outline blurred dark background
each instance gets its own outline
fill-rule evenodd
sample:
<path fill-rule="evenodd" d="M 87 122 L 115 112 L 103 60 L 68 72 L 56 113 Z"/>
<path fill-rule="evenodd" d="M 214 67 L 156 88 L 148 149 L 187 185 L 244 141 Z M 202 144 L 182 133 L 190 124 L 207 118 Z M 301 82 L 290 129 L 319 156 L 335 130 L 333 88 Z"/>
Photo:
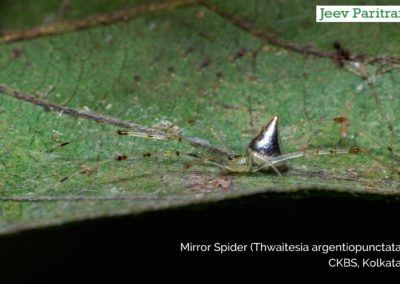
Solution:
<path fill-rule="evenodd" d="M 305 198 L 299 199 L 277 195 L 255 195 L 243 199 L 219 202 L 207 206 L 187 207 L 144 214 L 136 217 L 132 216 L 74 223 L 64 226 L 18 233 L 0 238 L 2 264 L 1 283 L 8 283 L 5 279 L 18 281 L 56 277 L 63 279 L 96 279 L 130 277 L 134 279 L 143 274 L 150 278 L 161 276 L 187 274 L 205 276 L 212 272 L 229 276 L 260 276 L 284 270 L 311 273 L 318 271 L 337 272 L 356 269 L 342 268 L 329 268 L 328 260 L 333 257 L 355 257 L 350 253 L 331 253 L 327 255 L 312 253 L 227 253 L 223 255 L 216 253 L 196 253 L 180 252 L 180 242 L 190 242 L 200 244 L 212 244 L 216 242 L 242 243 L 246 244 L 257 241 L 269 244 L 277 244 L 285 242 L 292 244 L 339 244 L 343 242 L 358 244 L 371 244 L 390 243 L 398 241 L 400 233 L 399 201 L 394 198 L 385 200 L 377 199 L 373 196 L 353 197 L 347 194 L 341 194 L 327 198 L 317 193 Z M 367 254 L 361 256 L 388 258 L 394 256 L 387 253 Z"/>

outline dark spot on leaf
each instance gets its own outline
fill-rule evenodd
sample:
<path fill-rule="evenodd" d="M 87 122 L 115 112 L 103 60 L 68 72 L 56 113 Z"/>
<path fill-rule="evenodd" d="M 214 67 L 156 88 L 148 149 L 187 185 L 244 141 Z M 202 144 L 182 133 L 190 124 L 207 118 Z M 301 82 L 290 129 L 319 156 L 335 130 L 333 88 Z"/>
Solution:
<path fill-rule="evenodd" d="M 182 166 L 184 166 L 184 169 L 188 169 L 192 167 L 194 165 L 191 163 L 186 163 Z"/>
<path fill-rule="evenodd" d="M 235 61 L 241 58 L 247 53 L 246 49 L 241 47 L 242 48 L 240 48 L 234 53 L 233 58 Z"/>
<path fill-rule="evenodd" d="M 68 176 L 64 177 L 60 180 L 60 184 L 61 183 L 67 180 L 68 178 Z"/>
<path fill-rule="evenodd" d="M 15 48 L 13 50 L 12 48 L 11 54 L 11 58 L 15 59 L 19 59 L 21 57 L 22 53 L 21 49 Z"/>
<path fill-rule="evenodd" d="M 349 150 L 349 154 L 360 154 L 361 152 L 362 151 L 358 148 L 350 148 Z"/>
<path fill-rule="evenodd" d="M 199 69 L 201 70 L 210 66 L 212 62 L 210 58 L 209 57 L 205 57 L 201 63 L 200 62 Z"/>
<path fill-rule="evenodd" d="M 129 132 L 124 130 L 118 130 L 116 131 L 117 135 L 128 135 Z"/>
<path fill-rule="evenodd" d="M 334 49 L 336 50 L 340 50 L 342 48 L 340 43 L 338 41 L 334 41 L 333 46 Z"/>
<path fill-rule="evenodd" d="M 333 48 L 335 49 L 336 53 L 334 59 L 335 62 L 337 66 L 342 67 L 344 66 L 345 62 L 351 60 L 351 52 L 347 49 L 343 48 L 343 47 L 340 42 L 336 41 L 333 44 Z"/>
<path fill-rule="evenodd" d="M 190 186 L 191 191 L 196 192 L 212 192 L 216 190 L 227 191 L 231 188 L 232 184 L 232 178 L 229 176 L 222 176 L 209 179 L 209 177 L 193 173 L 188 177 L 188 181 L 195 181 L 195 183 Z"/>
<path fill-rule="evenodd" d="M 203 19 L 204 17 L 205 11 L 203 10 L 199 10 L 195 12 L 195 16 L 200 19 Z"/>
<path fill-rule="evenodd" d="M 118 155 L 116 158 L 117 161 L 121 161 L 129 159 L 128 158 L 128 156 L 126 155 Z"/>
<path fill-rule="evenodd" d="M 337 117 L 333 119 L 335 120 L 334 121 L 338 123 L 344 123 L 348 121 L 346 117 Z"/>
<path fill-rule="evenodd" d="M 175 73 L 175 68 L 171 66 L 170 65 L 167 69 L 168 73 L 172 74 Z"/>

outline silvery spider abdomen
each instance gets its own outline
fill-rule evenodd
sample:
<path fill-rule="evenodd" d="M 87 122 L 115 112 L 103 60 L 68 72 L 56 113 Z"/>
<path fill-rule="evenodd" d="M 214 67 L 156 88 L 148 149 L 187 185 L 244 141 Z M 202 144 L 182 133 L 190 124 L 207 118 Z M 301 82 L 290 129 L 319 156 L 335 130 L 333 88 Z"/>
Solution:
<path fill-rule="evenodd" d="M 255 138 L 251 140 L 247 148 L 247 154 L 252 163 L 252 168 L 256 169 L 260 167 L 260 171 L 270 172 L 274 169 L 272 167 L 268 167 L 268 161 L 270 158 L 282 155 L 279 142 L 278 117 L 274 116 L 261 130 L 259 134 Z M 281 163 L 273 166 L 280 171 L 285 171 L 288 169 L 286 161 Z"/>

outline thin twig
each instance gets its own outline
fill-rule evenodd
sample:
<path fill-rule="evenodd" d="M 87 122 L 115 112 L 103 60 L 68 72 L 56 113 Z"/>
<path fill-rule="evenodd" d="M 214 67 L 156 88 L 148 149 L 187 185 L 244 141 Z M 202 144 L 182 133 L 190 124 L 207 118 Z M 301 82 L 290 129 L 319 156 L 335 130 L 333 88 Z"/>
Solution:
<path fill-rule="evenodd" d="M 229 22 L 233 25 L 270 44 L 291 51 L 303 54 L 304 55 L 311 55 L 316 57 L 332 59 L 333 61 L 337 60 L 337 53 L 334 51 L 330 52 L 319 49 L 314 46 L 308 44 L 304 45 L 289 42 L 277 37 L 270 33 L 257 29 L 247 20 L 236 16 L 221 8 L 207 0 L 203 0 L 198 3 L 217 14 Z M 362 62 L 370 64 L 377 64 L 400 63 L 400 57 L 383 55 L 375 56 L 368 56 L 364 54 L 353 54 L 347 61 Z"/>
<path fill-rule="evenodd" d="M 377 92 L 373 83 L 368 83 L 368 85 L 370 89 L 375 102 L 376 106 L 382 117 L 385 121 L 389 130 L 390 134 L 390 151 L 392 155 L 392 159 L 393 157 L 394 143 L 394 128 L 392 123 L 387 113 L 384 109 L 380 98 Z"/>
<path fill-rule="evenodd" d="M 303 110 L 304 116 L 306 120 L 310 120 L 311 118 L 307 107 L 308 103 L 308 87 L 307 83 L 308 79 L 308 74 L 306 70 L 307 65 L 307 61 L 308 57 L 306 56 L 304 57 L 303 72 L 302 71 L 303 79 Z"/>
<path fill-rule="evenodd" d="M 76 20 L 61 22 L 38 26 L 33 28 L 6 32 L 0 37 L 0 43 L 8 43 L 53 35 L 87 29 L 95 27 L 113 24 L 118 22 L 127 21 L 135 17 L 141 16 L 174 9 L 183 6 L 196 4 L 197 1 L 193 0 L 171 0 L 160 3 L 156 3 L 140 5 L 131 8 L 113 12 L 91 16 L 80 20 Z"/>
<path fill-rule="evenodd" d="M 38 98 L 32 95 L 13 90 L 5 85 L 0 85 L 0 94 L 3 94 L 38 106 L 42 106 L 46 111 L 51 111 L 56 112 L 68 115 L 77 118 L 82 118 L 104 124 L 108 124 L 117 126 L 122 128 L 131 129 L 140 132 L 146 133 L 150 133 L 162 135 L 160 131 L 143 126 L 138 124 L 122 121 L 112 117 L 101 115 L 94 114 L 87 111 L 74 109 L 67 107 L 58 105 L 43 99 Z"/>
<path fill-rule="evenodd" d="M 164 197 L 151 194 L 147 195 L 119 195 L 97 196 L 88 196 L 80 195 L 82 196 L 76 195 L 68 196 L 18 196 L 0 197 L 0 202 L 68 202 L 91 201 L 108 201 L 113 200 L 111 201 L 138 200 L 151 200 L 149 201 L 158 200 L 184 200 L 185 198 L 181 196 L 164 196 Z"/>

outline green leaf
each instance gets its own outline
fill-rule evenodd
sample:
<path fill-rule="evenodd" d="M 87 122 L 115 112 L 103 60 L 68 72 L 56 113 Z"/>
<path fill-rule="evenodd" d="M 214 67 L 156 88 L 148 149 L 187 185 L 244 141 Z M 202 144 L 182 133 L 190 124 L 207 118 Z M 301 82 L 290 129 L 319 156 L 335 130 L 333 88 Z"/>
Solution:
<path fill-rule="evenodd" d="M 102 216 L 112 216 L 213 201 L 258 193 L 306 194 L 310 190 L 320 190 L 327 195 L 340 191 L 356 194 L 373 193 L 380 197 L 399 194 L 399 114 L 400 98 L 397 94 L 399 58 L 394 24 L 315 24 L 315 6 L 301 1 L 249 1 L 224 1 L 202 2 L 178 0 L 166 2 L 130 1 L 91 1 L 83 5 L 80 1 L 64 1 L 60 7 L 53 1 L 43 0 L 41 5 L 19 1 L 7 1 L 0 13 L 2 35 L 0 39 L 0 213 L 0 232 L 4 233 Z M 198 163 L 183 155 L 172 157 L 144 158 L 143 154 L 164 151 L 192 152 L 198 150 L 184 143 L 115 135 L 122 125 L 136 129 L 154 129 L 166 123 L 175 125 L 171 130 L 180 131 L 184 137 L 198 137 L 220 147 L 226 147 L 238 154 L 244 152 L 251 138 L 242 134 L 248 130 L 265 125 L 274 115 L 278 115 L 281 129 L 291 125 L 299 125 L 282 137 L 281 143 L 285 153 L 307 149 L 309 157 L 291 160 L 289 170 L 280 176 L 273 173 L 230 174 L 208 163 Z M 361 149 L 361 155 L 309 155 L 323 149 Z M 115 161 L 115 155 L 129 155 L 136 159 L 125 161 Z M 213 135 L 210 126 L 219 134 L 224 146 Z M 333 122 L 338 117 L 348 118 L 348 123 Z M 186 122 L 195 118 L 195 126 Z M 66 141 L 71 143 L 62 147 L 57 146 Z"/>

